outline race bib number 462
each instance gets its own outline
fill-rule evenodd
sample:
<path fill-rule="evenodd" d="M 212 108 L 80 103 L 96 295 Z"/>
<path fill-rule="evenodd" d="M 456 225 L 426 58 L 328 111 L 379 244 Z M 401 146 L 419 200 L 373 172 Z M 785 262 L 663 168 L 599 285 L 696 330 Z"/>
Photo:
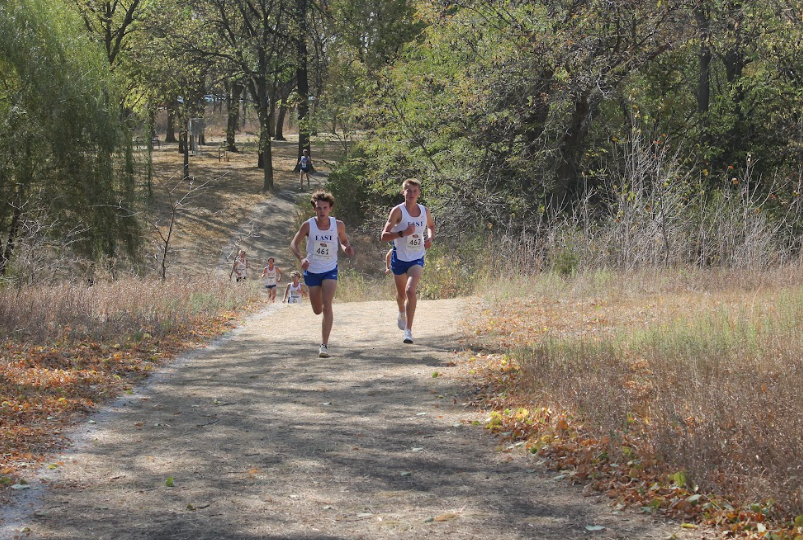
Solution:
<path fill-rule="evenodd" d="M 420 248 L 423 244 L 423 237 L 418 234 L 414 234 L 407 237 L 407 247 L 412 248 Z"/>

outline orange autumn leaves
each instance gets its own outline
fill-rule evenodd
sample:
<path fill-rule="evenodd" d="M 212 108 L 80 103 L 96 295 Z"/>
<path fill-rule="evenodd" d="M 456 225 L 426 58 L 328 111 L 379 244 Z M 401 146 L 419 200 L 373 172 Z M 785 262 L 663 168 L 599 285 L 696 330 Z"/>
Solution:
<path fill-rule="evenodd" d="M 139 331 L 132 337 L 119 336 L 114 343 L 100 343 L 89 340 L 68 339 L 69 328 L 49 346 L 32 345 L 8 338 L 0 346 L 0 448 L 0 486 L 13 485 L 24 471 L 41 463 L 46 453 L 56 450 L 63 445 L 62 430 L 73 421 L 96 406 L 126 391 L 156 366 L 184 350 L 203 345 L 209 338 L 219 335 L 232 327 L 236 313 L 225 312 L 210 319 L 200 317 L 190 325 L 178 325 L 157 339 L 146 331 Z"/>

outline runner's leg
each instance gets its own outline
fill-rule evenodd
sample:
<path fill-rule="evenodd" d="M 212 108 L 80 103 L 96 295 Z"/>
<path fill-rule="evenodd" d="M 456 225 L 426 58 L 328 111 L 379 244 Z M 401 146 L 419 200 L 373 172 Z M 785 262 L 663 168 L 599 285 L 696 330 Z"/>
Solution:
<path fill-rule="evenodd" d="M 399 312 L 401 313 L 405 312 L 405 298 L 406 300 L 405 290 L 407 283 L 407 274 L 403 274 L 399 275 L 393 274 L 394 282 L 396 289 L 396 299 L 398 307 Z"/>
<path fill-rule="evenodd" d="M 321 314 L 323 310 L 322 287 L 320 286 L 311 286 L 307 288 L 311 306 L 313 311 L 317 315 Z"/>
<path fill-rule="evenodd" d="M 398 323 L 399 329 L 404 330 L 406 326 L 406 310 L 405 306 L 406 296 L 405 290 L 407 285 L 407 281 L 408 277 L 406 273 L 399 275 L 393 274 L 394 280 L 394 284 L 396 288 L 396 299 L 399 313 L 397 321 Z"/>
<path fill-rule="evenodd" d="M 337 280 L 331 279 L 326 279 L 322 281 L 322 286 L 318 288 L 323 290 L 321 295 L 323 315 L 322 330 L 322 344 L 328 345 L 329 338 L 333 324 L 333 311 L 332 306 L 337 286 Z"/>
<path fill-rule="evenodd" d="M 406 303 L 406 307 L 407 329 L 412 329 L 413 321 L 417 304 L 417 285 L 421 278 L 423 271 L 423 267 L 416 265 L 409 267 L 406 275 L 407 279 L 405 285 L 404 292 Z"/>

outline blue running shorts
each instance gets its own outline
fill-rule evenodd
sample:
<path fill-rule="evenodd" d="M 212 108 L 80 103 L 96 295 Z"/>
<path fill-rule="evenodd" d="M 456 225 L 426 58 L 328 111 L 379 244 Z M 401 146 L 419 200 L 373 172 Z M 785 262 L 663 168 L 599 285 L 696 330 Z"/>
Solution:
<path fill-rule="evenodd" d="M 334 269 L 328 272 L 320 273 L 312 273 L 305 270 L 303 273 L 304 282 L 307 287 L 318 287 L 322 285 L 323 280 L 337 280 L 338 276 L 338 270 L 336 266 Z"/>
<path fill-rule="evenodd" d="M 391 269 L 394 275 L 401 275 L 406 274 L 411 267 L 415 266 L 419 266 L 424 267 L 424 257 L 411 261 L 402 261 L 397 259 L 395 249 L 394 249 L 391 256 Z"/>

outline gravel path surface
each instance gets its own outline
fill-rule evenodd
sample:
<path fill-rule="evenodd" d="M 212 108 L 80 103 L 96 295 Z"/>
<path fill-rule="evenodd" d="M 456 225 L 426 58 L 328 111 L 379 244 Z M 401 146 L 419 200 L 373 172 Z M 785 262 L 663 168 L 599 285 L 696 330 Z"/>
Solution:
<path fill-rule="evenodd" d="M 393 301 L 336 304 L 330 359 L 316 358 L 321 319 L 312 315 L 309 305 L 273 306 L 215 345 L 179 360 L 138 391 L 95 415 L 75 436 L 72 450 L 52 460 L 64 464 L 48 469 L 4 511 L 0 538 L 153 540 L 358 539 L 425 538 L 480 539 L 665 538 L 702 538 L 701 534 L 634 513 L 616 513 L 608 500 L 583 496 L 580 490 L 557 480 L 520 451 L 500 452 L 497 441 L 471 421 L 482 419 L 463 405 L 468 399 L 461 377 L 460 355 L 456 354 L 459 316 L 467 304 L 459 300 L 419 302 L 414 345 L 402 345 Z"/>

